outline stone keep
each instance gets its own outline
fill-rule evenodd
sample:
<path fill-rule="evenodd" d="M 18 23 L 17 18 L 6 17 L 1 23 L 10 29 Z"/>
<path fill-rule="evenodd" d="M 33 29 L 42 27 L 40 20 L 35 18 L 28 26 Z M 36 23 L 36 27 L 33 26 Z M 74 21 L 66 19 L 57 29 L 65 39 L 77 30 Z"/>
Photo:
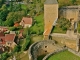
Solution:
<path fill-rule="evenodd" d="M 46 36 L 46 39 L 50 38 L 49 37 L 49 35 L 55 22 L 58 18 L 58 4 L 57 0 L 46 0 L 44 4 L 44 40 Z"/>

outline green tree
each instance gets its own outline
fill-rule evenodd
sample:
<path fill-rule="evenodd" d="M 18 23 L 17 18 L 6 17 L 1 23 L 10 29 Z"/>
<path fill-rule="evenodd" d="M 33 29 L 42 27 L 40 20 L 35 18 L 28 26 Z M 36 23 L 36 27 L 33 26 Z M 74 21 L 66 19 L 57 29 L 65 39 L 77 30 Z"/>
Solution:
<path fill-rule="evenodd" d="M 70 0 L 73 5 L 75 4 L 76 0 Z"/>
<path fill-rule="evenodd" d="M 10 55 L 6 52 L 2 54 L 1 55 L 1 60 L 6 60 L 9 56 Z"/>
<path fill-rule="evenodd" d="M 4 4 L 0 10 L 0 19 L 3 21 L 5 21 L 9 11 L 7 10 L 7 6 Z"/>
<path fill-rule="evenodd" d="M 0 0 L 0 7 L 2 7 L 3 3 L 4 5 L 5 0 Z"/>
<path fill-rule="evenodd" d="M 21 47 L 22 46 L 18 45 L 14 47 L 14 51 L 12 52 L 17 52 L 21 51 Z"/>
<path fill-rule="evenodd" d="M 13 26 L 14 24 L 14 22 L 19 21 L 21 21 L 23 16 L 25 15 L 24 11 L 18 11 L 14 12 L 10 12 L 7 17 L 6 19 L 8 20 L 6 20 L 4 25 L 9 26 Z"/>
<path fill-rule="evenodd" d="M 71 27 L 71 23 L 68 19 L 64 18 L 60 18 L 57 22 L 59 27 L 63 29 L 61 30 L 65 30 L 69 29 L 70 25 Z"/>

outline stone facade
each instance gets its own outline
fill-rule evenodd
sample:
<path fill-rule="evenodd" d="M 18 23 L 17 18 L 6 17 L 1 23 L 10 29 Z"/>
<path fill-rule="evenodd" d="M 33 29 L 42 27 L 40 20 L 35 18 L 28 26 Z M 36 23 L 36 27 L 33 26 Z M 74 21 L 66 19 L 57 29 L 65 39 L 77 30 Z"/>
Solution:
<path fill-rule="evenodd" d="M 53 2 L 55 3 L 52 2 L 54 1 L 58 2 L 55 0 L 54 0 L 50 3 L 51 0 L 50 0 L 48 4 L 48 2 L 44 4 L 44 40 L 48 40 L 49 39 L 49 35 L 51 32 L 53 26 L 55 22 L 58 18 L 58 3 Z M 47 1 L 48 0 L 46 0 L 46 1 Z M 47 37 L 47 38 L 46 39 L 46 37 Z"/>

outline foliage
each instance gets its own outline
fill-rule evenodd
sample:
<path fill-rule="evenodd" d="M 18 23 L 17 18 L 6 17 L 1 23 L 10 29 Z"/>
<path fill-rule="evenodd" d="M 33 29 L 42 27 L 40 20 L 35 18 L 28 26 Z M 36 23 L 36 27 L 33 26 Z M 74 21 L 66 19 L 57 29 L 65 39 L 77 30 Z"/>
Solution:
<path fill-rule="evenodd" d="M 43 18 L 43 14 L 40 15 L 35 17 L 34 19 L 34 23 L 32 27 L 30 27 L 30 34 L 35 34 L 42 35 L 44 30 L 44 25 Z"/>
<path fill-rule="evenodd" d="M 5 0 L 0 0 L 0 7 L 4 4 Z"/>
<path fill-rule="evenodd" d="M 28 49 L 30 43 L 30 39 L 28 35 L 27 38 L 24 40 L 26 40 L 23 45 L 22 47 L 22 51 L 26 51 L 24 50 Z"/>
<path fill-rule="evenodd" d="M 13 52 L 17 52 L 21 51 L 21 47 L 22 46 L 19 45 L 15 46 L 15 47 Z"/>
<path fill-rule="evenodd" d="M 65 30 L 69 29 L 69 28 L 71 25 L 71 23 L 68 19 L 64 18 L 60 18 L 57 22 L 58 26 L 63 30 Z"/>
<path fill-rule="evenodd" d="M 76 0 L 71 0 L 71 3 L 74 4 L 75 4 Z"/>
<path fill-rule="evenodd" d="M 8 13 L 9 11 L 7 9 L 6 5 L 4 4 L 0 10 L 0 20 L 5 21 Z"/>
<path fill-rule="evenodd" d="M 9 27 L 9 30 L 14 31 L 17 29 L 17 28 L 13 26 L 14 27 Z"/>
<path fill-rule="evenodd" d="M 24 11 L 19 11 L 15 12 L 10 12 L 7 17 L 6 19 L 8 20 L 5 21 L 5 25 L 8 26 L 13 26 L 15 24 L 13 23 L 17 21 L 21 21 L 21 20 L 24 15 Z"/>
<path fill-rule="evenodd" d="M 29 32 L 29 28 L 27 27 L 25 28 L 24 29 L 23 36 L 26 37 L 27 36 Z"/>
<path fill-rule="evenodd" d="M 24 40 L 26 41 L 23 43 L 22 49 L 23 51 L 27 49 L 28 49 L 29 43 L 30 43 L 30 39 L 29 28 L 27 26 L 24 30 L 23 35 L 25 38 Z"/>
<path fill-rule="evenodd" d="M 6 52 L 2 54 L 1 53 L 1 57 L 0 60 L 6 60 L 9 56 L 10 55 Z"/>

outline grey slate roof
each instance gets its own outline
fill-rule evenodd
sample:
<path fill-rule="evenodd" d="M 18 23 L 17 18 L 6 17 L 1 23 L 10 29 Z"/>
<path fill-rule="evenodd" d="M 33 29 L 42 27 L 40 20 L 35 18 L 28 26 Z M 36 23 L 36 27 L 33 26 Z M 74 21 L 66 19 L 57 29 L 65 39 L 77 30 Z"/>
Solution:
<path fill-rule="evenodd" d="M 58 4 L 57 0 L 46 0 L 44 4 Z"/>

